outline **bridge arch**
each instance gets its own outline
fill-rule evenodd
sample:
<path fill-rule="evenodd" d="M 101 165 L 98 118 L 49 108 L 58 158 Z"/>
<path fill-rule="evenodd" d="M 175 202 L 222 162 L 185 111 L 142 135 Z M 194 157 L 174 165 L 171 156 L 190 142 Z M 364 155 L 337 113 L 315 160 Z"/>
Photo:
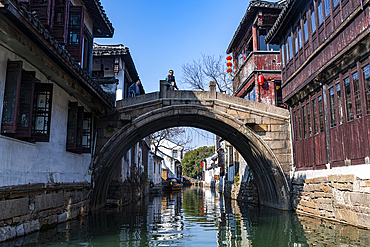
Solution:
<path fill-rule="evenodd" d="M 283 171 L 281 164 L 267 143 L 255 132 L 242 121 L 233 115 L 230 115 L 211 106 L 197 105 L 188 104 L 180 105 L 169 105 L 143 113 L 116 132 L 101 149 L 98 157 L 94 160 L 93 175 L 93 190 L 91 198 L 91 205 L 93 210 L 105 206 L 110 179 L 114 166 L 119 164 L 123 156 L 131 147 L 133 143 L 136 143 L 150 134 L 163 129 L 182 126 L 195 127 L 209 131 L 220 136 L 229 142 L 236 148 L 248 164 L 254 176 L 257 186 L 259 194 L 259 204 L 277 208 L 284 210 L 290 209 L 290 189 L 286 172 Z"/>

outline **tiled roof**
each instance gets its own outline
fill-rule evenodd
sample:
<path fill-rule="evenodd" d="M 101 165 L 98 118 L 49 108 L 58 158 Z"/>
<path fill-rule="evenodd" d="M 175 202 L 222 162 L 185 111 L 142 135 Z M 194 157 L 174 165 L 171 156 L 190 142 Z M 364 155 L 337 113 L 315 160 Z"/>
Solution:
<path fill-rule="evenodd" d="M 286 17 L 291 8 L 292 4 L 296 1 L 294 0 L 286 0 L 286 4 L 273 26 L 270 30 L 268 34 L 266 35 L 265 40 L 267 43 L 271 43 L 270 42 L 273 38 L 280 27 L 280 26 Z"/>
<path fill-rule="evenodd" d="M 100 1 L 101 0 L 84 0 L 86 6 L 91 14 L 92 14 L 93 20 L 96 25 L 97 26 L 101 28 L 107 29 L 101 37 L 108 36 L 112 37 L 114 32 L 114 29 L 112 24 L 109 20 L 103 7 Z M 98 33 L 94 32 L 94 36 L 99 37 L 101 36 Z M 96 23 L 98 20 L 102 20 L 103 21 L 105 25 L 100 21 L 100 23 Z"/>
<path fill-rule="evenodd" d="M 115 45 L 100 45 L 96 43 L 94 43 L 93 46 L 93 55 L 124 55 L 129 54 L 129 48 L 122 45 L 123 44 Z"/>
<path fill-rule="evenodd" d="M 128 70 L 132 81 L 137 81 L 139 78 L 139 76 L 132 58 L 130 53 L 129 48 L 121 44 L 117 45 L 102 45 L 95 43 L 94 42 L 93 49 L 93 56 L 121 56 L 122 60 L 125 62 L 127 70 Z"/>
<path fill-rule="evenodd" d="M 251 1 L 244 16 L 239 25 L 227 49 L 227 54 L 231 53 L 231 48 L 240 32 L 243 26 L 247 20 L 250 16 L 249 15 L 254 12 L 252 11 L 256 8 L 268 8 L 283 9 L 285 5 L 286 0 L 282 0 L 284 1 L 275 2 L 259 1 Z"/>

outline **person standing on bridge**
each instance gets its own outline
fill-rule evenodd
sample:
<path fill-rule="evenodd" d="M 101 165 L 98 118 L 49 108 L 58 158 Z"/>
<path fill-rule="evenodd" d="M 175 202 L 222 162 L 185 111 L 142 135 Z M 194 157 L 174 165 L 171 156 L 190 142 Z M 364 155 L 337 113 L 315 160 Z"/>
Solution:
<path fill-rule="evenodd" d="M 142 85 L 140 80 L 137 80 L 136 82 L 132 84 L 129 88 L 129 97 L 134 97 L 140 95 L 145 94 L 145 92 Z"/>
<path fill-rule="evenodd" d="M 174 73 L 173 70 L 169 70 L 169 74 L 166 78 L 167 86 L 167 90 L 174 90 L 176 88 L 178 91 L 179 89 L 176 84 L 174 75 L 172 74 Z"/>

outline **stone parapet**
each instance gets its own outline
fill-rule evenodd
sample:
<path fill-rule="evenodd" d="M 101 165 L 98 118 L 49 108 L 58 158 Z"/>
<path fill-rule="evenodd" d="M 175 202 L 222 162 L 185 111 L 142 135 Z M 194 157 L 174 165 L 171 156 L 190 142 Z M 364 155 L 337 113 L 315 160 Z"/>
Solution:
<path fill-rule="evenodd" d="M 307 214 L 356 226 L 370 229 L 370 179 L 361 179 L 353 175 L 327 175 L 329 176 L 306 179 L 294 179 L 292 183 L 293 191 L 292 206 L 297 213 Z"/>
<path fill-rule="evenodd" d="M 39 184 L 8 187 L 0 189 L 0 242 L 25 235 L 39 230 L 46 227 L 73 219 L 86 214 L 90 211 L 89 202 L 90 204 L 89 195 L 91 188 L 90 184 L 79 183 L 77 184 Z"/>

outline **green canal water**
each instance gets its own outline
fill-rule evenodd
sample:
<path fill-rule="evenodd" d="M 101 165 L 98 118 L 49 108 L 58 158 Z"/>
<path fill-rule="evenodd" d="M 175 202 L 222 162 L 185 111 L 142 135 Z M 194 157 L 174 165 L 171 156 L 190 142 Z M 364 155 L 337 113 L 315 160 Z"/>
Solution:
<path fill-rule="evenodd" d="M 209 189 L 195 188 L 186 188 L 180 192 L 166 193 L 160 196 L 151 196 L 133 205 L 123 207 L 116 209 L 106 209 L 87 217 L 57 225 L 55 228 L 36 233 L 1 244 L 0 246 L 136 246 L 199 246 L 203 247 L 210 246 L 322 246 L 370 246 L 370 231 L 305 216 L 297 215 L 291 212 L 284 212 L 268 208 L 254 207 L 232 200 L 225 199 L 217 193 Z"/>

